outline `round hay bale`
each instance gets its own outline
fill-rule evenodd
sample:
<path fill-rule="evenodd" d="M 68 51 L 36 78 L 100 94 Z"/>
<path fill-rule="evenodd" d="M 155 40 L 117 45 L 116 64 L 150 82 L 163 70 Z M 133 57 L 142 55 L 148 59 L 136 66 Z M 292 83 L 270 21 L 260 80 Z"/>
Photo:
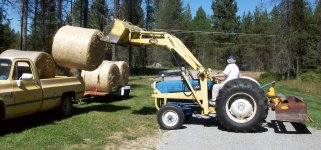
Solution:
<path fill-rule="evenodd" d="M 85 88 L 88 92 L 89 91 L 105 92 L 108 93 L 117 92 L 119 87 L 120 73 L 118 67 L 114 63 L 105 61 L 95 70 L 93 71 L 87 71 L 83 70 L 81 73 L 81 77 L 82 76 L 85 83 Z"/>
<path fill-rule="evenodd" d="M 129 80 L 129 68 L 128 64 L 124 61 L 115 61 L 114 63 L 117 65 L 120 71 L 121 81 L 121 86 L 127 85 Z"/>
<path fill-rule="evenodd" d="M 35 65 L 37 69 L 38 73 L 40 79 L 53 78 L 55 77 L 56 65 L 53 59 L 49 54 L 45 52 L 29 51 L 24 51 L 9 49 L 11 50 L 7 50 L 0 54 L 1 57 L 6 57 L 29 58 Z"/>
<path fill-rule="evenodd" d="M 103 34 L 99 30 L 82 28 L 78 27 L 69 26 L 65 26 L 60 28 L 56 34 L 53 41 L 52 50 L 52 54 L 57 64 L 63 67 L 72 68 L 77 68 L 83 70 L 91 71 L 96 69 L 100 65 L 103 60 L 104 56 L 104 51 L 105 43 L 100 40 Z"/>

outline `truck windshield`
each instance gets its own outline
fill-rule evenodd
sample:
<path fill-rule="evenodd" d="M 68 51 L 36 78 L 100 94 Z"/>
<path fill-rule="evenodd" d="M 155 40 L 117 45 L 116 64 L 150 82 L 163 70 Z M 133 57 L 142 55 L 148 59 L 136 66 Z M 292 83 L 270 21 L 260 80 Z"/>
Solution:
<path fill-rule="evenodd" d="M 9 76 L 12 62 L 10 60 L 6 59 L 0 59 L 0 80 L 7 80 Z"/>

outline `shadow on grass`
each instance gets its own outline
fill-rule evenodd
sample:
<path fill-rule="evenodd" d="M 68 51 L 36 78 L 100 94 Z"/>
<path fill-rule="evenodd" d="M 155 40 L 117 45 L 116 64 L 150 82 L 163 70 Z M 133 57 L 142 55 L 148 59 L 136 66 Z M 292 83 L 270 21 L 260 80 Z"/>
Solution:
<path fill-rule="evenodd" d="M 0 122 L 0 136 L 1 136 L 12 133 L 19 133 L 25 130 L 40 126 L 41 126 L 53 123 L 56 121 L 59 121 L 63 119 L 57 115 L 57 112 L 53 110 L 49 110 L 49 111 L 40 112 L 35 114 L 25 116 L 11 119 L 8 120 L 4 120 Z"/>
<path fill-rule="evenodd" d="M 312 134 L 307 128 L 307 126 L 301 123 L 294 122 L 290 122 L 290 123 L 295 130 L 296 131 L 291 131 L 290 129 L 290 132 L 284 124 L 284 122 L 275 120 L 271 120 L 270 124 L 269 122 L 268 125 L 269 127 L 274 129 L 274 132 L 280 134 Z"/>
<path fill-rule="evenodd" d="M 98 104 L 100 105 L 95 105 L 87 107 L 80 108 L 76 107 L 74 109 L 73 115 L 76 116 L 74 115 L 79 115 L 85 113 L 87 113 L 92 111 L 109 112 L 116 112 L 121 110 L 130 109 L 130 107 L 126 106 L 119 106 L 108 104 Z"/>
<path fill-rule="evenodd" d="M 156 114 L 157 111 L 156 108 L 152 107 L 143 107 L 143 108 L 139 110 L 133 111 L 133 114 L 144 115 L 151 115 Z"/>
<path fill-rule="evenodd" d="M 57 121 L 61 121 L 61 120 L 65 119 L 58 115 L 57 111 L 55 110 L 50 110 L 48 111 L 41 112 L 34 114 L 25 116 L 1 121 L 0 124 L 0 136 L 13 133 L 19 133 L 29 129 L 45 125 L 49 125 Z M 93 111 L 108 112 L 114 112 L 127 109 L 130 109 L 130 107 L 123 106 L 119 106 L 108 104 L 104 104 L 103 102 L 103 104 L 88 106 L 80 108 L 75 106 L 72 115 L 73 116 L 79 115 Z"/>
<path fill-rule="evenodd" d="M 121 97 L 117 95 L 107 95 L 105 96 L 95 96 L 91 98 L 89 98 L 85 100 L 84 101 L 84 102 L 89 103 L 95 102 L 102 103 L 110 103 L 122 100 L 128 100 L 134 98 L 135 96 L 130 95 L 126 97 Z"/>

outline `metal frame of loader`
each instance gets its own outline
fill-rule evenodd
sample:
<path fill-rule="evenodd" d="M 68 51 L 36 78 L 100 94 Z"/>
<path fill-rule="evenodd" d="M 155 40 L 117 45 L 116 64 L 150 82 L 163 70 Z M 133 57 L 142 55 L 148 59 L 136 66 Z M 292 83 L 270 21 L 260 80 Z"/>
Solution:
<path fill-rule="evenodd" d="M 179 54 L 194 70 L 198 71 L 200 76 L 199 81 L 200 89 L 194 89 L 189 80 L 189 78 L 183 71 L 181 75 L 183 80 L 186 84 L 190 91 L 186 92 L 166 93 L 161 93 L 156 87 L 157 82 L 154 83 L 154 92 L 153 96 L 155 101 L 155 107 L 159 110 L 157 114 L 157 119 L 160 126 L 165 129 L 176 129 L 181 127 L 185 119 L 191 116 L 196 109 L 198 114 L 199 113 L 203 115 L 215 114 L 222 126 L 228 130 L 239 132 L 249 132 L 257 130 L 266 119 L 269 107 L 268 103 L 268 99 L 265 93 L 256 82 L 247 78 L 240 78 L 232 80 L 226 83 L 220 91 L 215 107 L 209 106 L 208 89 L 207 84 L 210 71 L 205 69 L 201 64 L 181 41 L 173 35 L 165 32 L 159 32 L 145 31 L 142 29 L 129 23 L 115 19 L 110 33 L 105 37 L 102 40 L 106 42 L 124 46 L 131 45 L 137 46 L 142 45 L 154 45 L 166 48 Z"/>

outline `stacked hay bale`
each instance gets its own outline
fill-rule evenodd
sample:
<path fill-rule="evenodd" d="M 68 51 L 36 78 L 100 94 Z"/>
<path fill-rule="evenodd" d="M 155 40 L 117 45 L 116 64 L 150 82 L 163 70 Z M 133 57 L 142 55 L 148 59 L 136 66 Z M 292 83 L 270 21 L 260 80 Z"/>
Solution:
<path fill-rule="evenodd" d="M 85 83 L 85 87 L 86 91 L 93 91 L 100 92 L 104 92 L 107 94 L 115 92 L 117 92 L 120 85 L 120 72 L 117 66 L 117 65 L 112 62 L 108 61 L 103 61 L 102 63 L 96 70 L 92 71 L 87 71 L 83 70 L 81 74 L 81 75 L 83 78 Z"/>
<path fill-rule="evenodd" d="M 7 50 L 0 54 L 1 57 L 6 57 L 25 58 L 29 58 L 35 65 L 37 69 L 38 73 L 40 79 L 53 78 L 55 77 L 56 66 L 55 62 L 51 56 L 48 53 L 44 52 L 28 51 L 24 51 L 9 49 L 11 50 Z"/>
<path fill-rule="evenodd" d="M 120 85 L 123 86 L 128 85 L 129 75 L 129 68 L 128 64 L 124 61 L 115 61 L 114 63 L 117 65 L 120 71 L 121 81 L 120 80 Z"/>
<path fill-rule="evenodd" d="M 91 71 L 96 69 L 100 65 L 103 60 L 104 56 L 104 51 L 105 43 L 100 40 L 103 34 L 98 30 L 92 29 L 88 29 L 77 27 L 69 26 L 65 26 L 60 28 L 56 34 L 53 41 L 52 50 L 52 54 L 57 64 L 63 67 L 70 68 L 77 68 L 83 70 Z"/>

